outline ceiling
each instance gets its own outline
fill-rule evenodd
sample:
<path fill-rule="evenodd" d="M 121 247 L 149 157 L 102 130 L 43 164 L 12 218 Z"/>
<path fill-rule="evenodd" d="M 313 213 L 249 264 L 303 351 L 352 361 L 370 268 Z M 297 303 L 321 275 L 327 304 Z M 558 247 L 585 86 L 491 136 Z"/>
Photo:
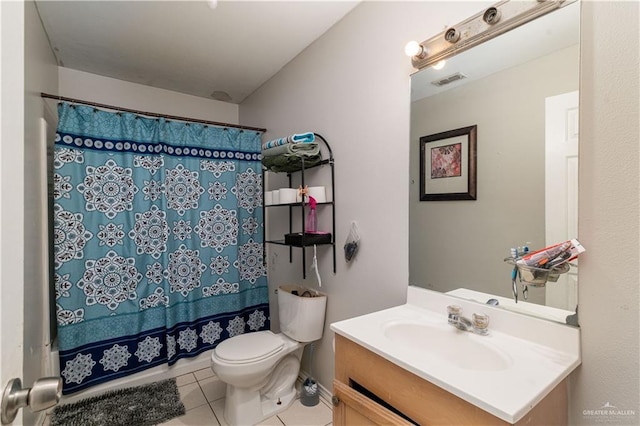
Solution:
<path fill-rule="evenodd" d="M 38 0 L 36 4 L 45 30 L 60 66 L 127 81 L 203 97 L 239 104 L 357 5 L 359 1 L 161 1 L 61 1 Z"/>

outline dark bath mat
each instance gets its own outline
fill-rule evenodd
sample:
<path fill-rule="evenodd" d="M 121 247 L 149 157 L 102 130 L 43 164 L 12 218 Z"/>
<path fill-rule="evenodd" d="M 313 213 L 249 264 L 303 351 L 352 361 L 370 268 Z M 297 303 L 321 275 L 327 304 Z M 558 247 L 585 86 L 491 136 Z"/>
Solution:
<path fill-rule="evenodd" d="M 181 401 L 175 379 L 168 379 L 146 385 L 110 391 L 100 395 L 84 399 L 75 403 L 58 406 L 54 409 L 50 422 L 51 426 L 141 426 L 154 425 L 184 414 L 186 409 Z"/>

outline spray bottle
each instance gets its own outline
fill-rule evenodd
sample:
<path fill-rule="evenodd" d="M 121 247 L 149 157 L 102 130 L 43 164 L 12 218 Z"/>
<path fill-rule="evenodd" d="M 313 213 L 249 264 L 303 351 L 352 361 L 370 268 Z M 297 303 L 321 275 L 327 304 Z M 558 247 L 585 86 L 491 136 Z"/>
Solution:
<path fill-rule="evenodd" d="M 317 222 L 316 207 L 317 203 L 314 197 L 309 196 L 309 205 L 310 209 L 306 219 L 305 232 L 312 233 L 317 232 Z"/>

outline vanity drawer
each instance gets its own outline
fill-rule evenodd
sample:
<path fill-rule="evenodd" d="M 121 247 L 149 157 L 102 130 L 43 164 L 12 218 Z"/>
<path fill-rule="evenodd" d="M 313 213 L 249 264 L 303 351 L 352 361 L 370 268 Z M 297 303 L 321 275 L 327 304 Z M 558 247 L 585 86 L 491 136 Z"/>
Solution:
<path fill-rule="evenodd" d="M 413 424 L 407 421 L 371 399 L 347 385 L 334 379 L 333 385 L 334 387 L 333 393 L 337 400 L 334 404 L 333 415 L 334 415 L 333 422 L 336 425 L 388 425 L 409 426 Z"/>

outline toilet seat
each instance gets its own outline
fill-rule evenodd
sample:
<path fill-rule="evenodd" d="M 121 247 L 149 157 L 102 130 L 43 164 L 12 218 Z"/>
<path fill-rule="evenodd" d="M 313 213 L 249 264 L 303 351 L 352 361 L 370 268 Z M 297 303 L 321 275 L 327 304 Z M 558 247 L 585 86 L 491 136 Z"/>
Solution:
<path fill-rule="evenodd" d="M 217 346 L 214 351 L 216 357 L 225 362 L 233 364 L 239 364 L 252 363 L 260 361 L 270 357 L 282 351 L 284 346 L 284 341 L 278 336 L 269 331 L 262 331 L 239 335 L 224 341 Z"/>

